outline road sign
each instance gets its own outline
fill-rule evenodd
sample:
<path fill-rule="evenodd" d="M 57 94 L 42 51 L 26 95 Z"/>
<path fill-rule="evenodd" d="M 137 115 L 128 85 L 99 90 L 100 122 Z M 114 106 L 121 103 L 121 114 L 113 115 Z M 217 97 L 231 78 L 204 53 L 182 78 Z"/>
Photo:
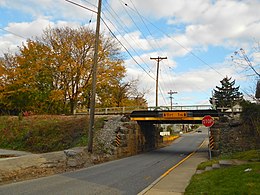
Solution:
<path fill-rule="evenodd" d="M 202 120 L 202 124 L 206 127 L 211 127 L 214 123 L 214 119 L 209 115 L 205 115 L 207 116 L 204 116 Z"/>
<path fill-rule="evenodd" d="M 163 112 L 163 118 L 180 118 L 187 117 L 187 112 Z"/>

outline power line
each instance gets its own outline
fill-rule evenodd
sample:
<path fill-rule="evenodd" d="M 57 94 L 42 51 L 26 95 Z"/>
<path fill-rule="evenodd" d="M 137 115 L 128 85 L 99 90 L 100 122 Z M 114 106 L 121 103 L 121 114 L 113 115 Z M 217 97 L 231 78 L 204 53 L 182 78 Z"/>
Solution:
<path fill-rule="evenodd" d="M 159 90 L 162 97 L 165 105 L 167 105 L 167 102 L 164 96 L 164 94 L 159 84 Z"/>
<path fill-rule="evenodd" d="M 159 65 L 160 61 L 165 60 L 163 59 L 167 59 L 167 57 L 158 57 L 160 56 L 156 57 L 158 58 L 150 57 L 151 60 L 156 60 L 157 61 L 157 65 L 156 78 L 156 107 L 158 107 L 158 89 L 159 75 Z"/>
<path fill-rule="evenodd" d="M 95 13 L 97 14 L 98 12 L 87 7 L 82 5 L 69 0 L 64 0 L 66 1 L 77 6 L 85 9 Z"/>
<path fill-rule="evenodd" d="M 173 104 L 172 99 L 173 101 L 173 96 L 171 95 L 176 94 L 177 94 L 177 91 L 173 91 L 171 89 L 168 93 L 170 96 L 171 109 L 172 111 L 172 106 Z"/>
<path fill-rule="evenodd" d="M 12 32 L 8 30 L 6 30 L 0 27 L 0 29 L 11 34 L 23 39 L 28 39 L 22 36 Z"/>
<path fill-rule="evenodd" d="M 138 66 L 143 70 L 144 70 L 144 71 L 147 75 L 153 79 L 154 79 L 142 66 L 138 63 L 129 51 L 122 43 L 116 36 L 112 31 L 104 20 L 105 19 L 101 18 L 102 21 L 108 29 L 112 35 L 120 44 L 126 51 Z"/>
<path fill-rule="evenodd" d="M 126 51 L 135 62 L 138 66 L 142 68 L 142 70 L 144 70 L 146 74 L 152 78 L 153 80 L 154 78 L 139 64 L 129 51 L 116 36 L 112 31 L 104 20 L 105 19 L 101 18 L 102 21 L 108 29 L 112 35 L 112 37 L 113 35 L 120 44 Z M 80 7 L 94 12 L 94 13 L 96 12 L 86 7 L 71 1 L 67 0 L 64 0 Z M 162 93 L 162 95 L 164 99 L 165 100 L 164 96 L 163 95 Z M 133 50 L 135 51 L 134 48 Z M 111 24 L 113 24 L 112 22 Z M 131 48 L 131 45 L 130 46 Z"/>
<path fill-rule="evenodd" d="M 220 72 L 213 67 L 209 65 L 209 64 L 199 57 L 194 53 L 185 47 L 179 42 L 175 39 L 159 28 L 151 22 L 146 18 L 140 14 L 134 5 L 132 1 L 131 1 L 134 7 L 134 9 L 132 8 L 126 3 L 121 0 L 121 1 L 124 5 L 132 10 L 132 11 L 137 13 L 147 28 L 148 32 L 150 32 L 150 31 L 144 21 L 148 21 L 149 25 L 150 24 L 158 30 L 164 34 L 168 37 L 173 40 L 180 46 L 193 56 L 195 57 L 204 64 L 211 68 L 212 69 L 220 75 L 223 76 Z M 205 91 L 196 86 L 193 87 L 195 87 L 201 91 L 206 94 Z M 169 76 L 168 71 L 166 71 L 166 75 Z M 169 78 L 172 80 L 172 77 Z M 159 46 L 158 48 L 160 48 Z M 174 83 L 173 81 L 172 83 Z"/>
<path fill-rule="evenodd" d="M 132 0 L 130 0 L 132 4 L 134 7 L 135 11 L 138 15 L 144 25 L 144 26 L 149 34 L 151 38 L 152 37 L 154 37 L 153 36 L 151 32 L 145 22 L 140 13 L 139 13 Z M 149 41 L 146 37 L 145 35 L 144 37 L 147 42 L 151 47 L 152 48 L 154 49 L 152 50 L 159 50 L 163 53 L 160 46 L 157 41 L 156 39 L 153 39 L 155 44 L 156 44 L 157 48 L 154 47 L 152 43 L 151 45 L 151 41 Z M 124 6 L 123 7 L 127 14 L 130 18 L 139 31 L 143 33 L 144 34 L 143 32 L 138 26 L 135 21 L 131 16 L 125 7 L 126 6 L 128 6 L 125 2 L 124 4 L 126 5 Z M 172 77 L 170 76 L 168 71 L 166 71 L 166 74 L 168 78 L 168 80 L 172 80 Z M 164 95 L 164 93 L 161 94 L 164 100 L 165 100 Z M 162 85 L 162 83 L 159 84 Z M 123 2 L 122 0 L 121 2 Z M 168 60 L 167 61 L 168 63 Z"/>
<path fill-rule="evenodd" d="M 123 35 L 122 36 L 119 29 L 118 31 L 118 28 L 113 24 L 115 23 L 111 22 L 108 18 L 106 18 L 113 26 L 118 32 L 122 37 L 127 44 L 128 42 L 129 47 L 131 47 L 131 48 L 141 60 L 146 66 L 149 70 L 149 72 L 153 72 L 152 71 L 145 61 L 140 57 L 140 53 L 139 55 L 138 53 L 131 45 L 126 39 Z M 120 26 L 122 30 L 124 30 L 125 33 L 128 33 L 123 29 L 127 28 L 125 29 L 129 30 L 127 26 L 127 25 L 122 26 L 120 23 L 119 21 L 118 23 L 117 17 L 121 22 L 123 25 L 124 23 L 113 9 L 111 7 L 111 9 L 116 16 L 116 17 L 113 16 L 111 12 L 110 13 L 108 9 L 107 8 L 108 13 L 115 19 Z M 135 45 L 137 45 L 141 48 L 142 48 L 142 44 L 141 46 L 138 42 L 135 42 L 135 41 L 131 35 L 128 36 L 137 44 Z"/>
<path fill-rule="evenodd" d="M 109 27 L 102 17 L 101 18 L 102 22 L 103 22 L 112 35 L 120 44 L 126 51 L 135 62 L 140 68 L 144 70 L 147 75 L 153 79 L 154 79 L 142 66 L 138 63 L 129 51 L 116 36 Z M 64 0 L 66 1 L 82 8 L 93 12 L 96 13 L 97 13 L 97 12 L 84 6 L 69 0 Z"/>
<path fill-rule="evenodd" d="M 169 38 L 173 40 L 181 47 L 193 56 L 204 64 L 211 68 L 212 69 L 220 75 L 224 77 L 224 75 L 211 66 L 206 62 L 190 50 L 188 49 L 184 46 L 178 41 L 169 35 L 151 22 L 146 18 L 147 17 L 141 16 L 147 21 L 154 27 L 159 31 L 165 35 Z M 129 4 L 125 3 L 124 3 L 126 7 L 127 7 L 135 11 L 134 9 L 127 5 Z M 122 0 L 120 1 L 123 2 Z"/>
<path fill-rule="evenodd" d="M 92 7 L 98 8 L 96 5 L 86 0 L 82 0 L 87 3 L 89 3 L 87 4 L 94 6 Z"/>

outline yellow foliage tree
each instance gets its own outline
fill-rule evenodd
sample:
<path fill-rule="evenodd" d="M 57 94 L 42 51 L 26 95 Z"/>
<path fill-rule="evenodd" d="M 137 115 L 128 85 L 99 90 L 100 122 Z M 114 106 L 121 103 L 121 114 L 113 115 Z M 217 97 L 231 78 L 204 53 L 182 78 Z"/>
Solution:
<path fill-rule="evenodd" d="M 21 105 L 20 110 L 32 109 L 47 112 L 67 112 L 72 113 L 77 104 L 89 104 L 91 80 L 94 50 L 94 43 L 95 35 L 93 31 L 85 27 L 81 27 L 74 29 L 67 27 L 61 28 L 49 28 L 44 31 L 42 37 L 39 37 L 34 40 L 27 40 L 27 43 L 22 45 L 18 54 L 10 59 L 14 61 L 9 63 L 7 59 L 0 70 L 4 69 L 6 78 L 4 83 L 3 98 L 4 102 L 10 102 L 9 99 L 11 98 L 16 101 L 11 101 L 14 108 L 20 101 Z M 103 100 L 103 96 L 102 89 L 107 88 L 111 89 L 117 86 L 124 76 L 126 71 L 120 55 L 120 49 L 112 38 L 101 35 L 100 38 L 98 66 L 98 75 L 97 88 L 98 86 L 97 96 Z M 114 101 L 111 97 L 108 101 Z M 103 101 L 100 105 L 105 104 Z"/>

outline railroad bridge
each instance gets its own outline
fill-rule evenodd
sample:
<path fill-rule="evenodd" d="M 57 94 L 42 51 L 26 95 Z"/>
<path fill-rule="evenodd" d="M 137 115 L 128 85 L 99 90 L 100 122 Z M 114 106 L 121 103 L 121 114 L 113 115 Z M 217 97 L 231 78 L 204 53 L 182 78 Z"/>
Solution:
<path fill-rule="evenodd" d="M 220 114 L 217 110 L 208 109 L 204 110 L 197 109 L 195 110 L 168 110 L 146 111 L 141 110 L 137 111 L 133 111 L 130 115 L 130 119 L 134 121 L 137 121 L 144 136 L 146 141 L 146 145 L 145 148 L 147 149 L 151 149 L 156 148 L 160 138 L 159 133 L 158 125 L 156 124 L 202 124 L 202 120 L 204 116 L 209 115 L 215 119 L 216 120 L 220 119 L 219 118 Z"/>
<path fill-rule="evenodd" d="M 137 122 L 140 127 L 141 132 L 145 140 L 145 149 L 149 150 L 157 147 L 157 143 L 159 143 L 161 138 L 159 130 L 159 124 L 202 124 L 202 120 L 205 115 L 209 115 L 217 121 L 221 113 L 216 110 L 213 110 L 211 105 L 191 105 L 187 106 L 176 106 L 170 107 L 166 106 L 158 107 L 123 107 L 101 108 L 95 108 L 95 115 L 129 115 L 131 120 Z M 75 110 L 75 114 L 89 114 L 89 109 L 83 108 Z"/>
<path fill-rule="evenodd" d="M 133 111 L 130 115 L 131 120 L 133 120 L 139 122 L 147 122 L 155 124 L 201 124 L 201 122 L 204 116 L 209 115 L 216 119 L 218 119 L 220 114 L 217 110 L 169 110 L 165 111 Z"/>

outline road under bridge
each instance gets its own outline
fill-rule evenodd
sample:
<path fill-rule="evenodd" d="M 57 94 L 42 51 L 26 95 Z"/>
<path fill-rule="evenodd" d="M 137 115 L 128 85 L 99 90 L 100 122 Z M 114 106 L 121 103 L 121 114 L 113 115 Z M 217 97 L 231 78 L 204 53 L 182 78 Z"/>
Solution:
<path fill-rule="evenodd" d="M 159 124 L 202 124 L 202 120 L 204 116 L 209 115 L 216 120 L 218 120 L 221 115 L 217 110 L 213 110 L 210 109 L 206 110 L 168 110 L 158 111 L 160 110 L 154 111 L 143 111 L 141 110 L 137 111 L 133 111 L 130 115 L 130 119 L 133 121 L 137 121 L 140 127 L 141 132 L 145 140 L 145 150 L 148 150 L 156 148 L 161 141 L 162 137 L 160 135 L 160 129 L 158 125 Z"/>

